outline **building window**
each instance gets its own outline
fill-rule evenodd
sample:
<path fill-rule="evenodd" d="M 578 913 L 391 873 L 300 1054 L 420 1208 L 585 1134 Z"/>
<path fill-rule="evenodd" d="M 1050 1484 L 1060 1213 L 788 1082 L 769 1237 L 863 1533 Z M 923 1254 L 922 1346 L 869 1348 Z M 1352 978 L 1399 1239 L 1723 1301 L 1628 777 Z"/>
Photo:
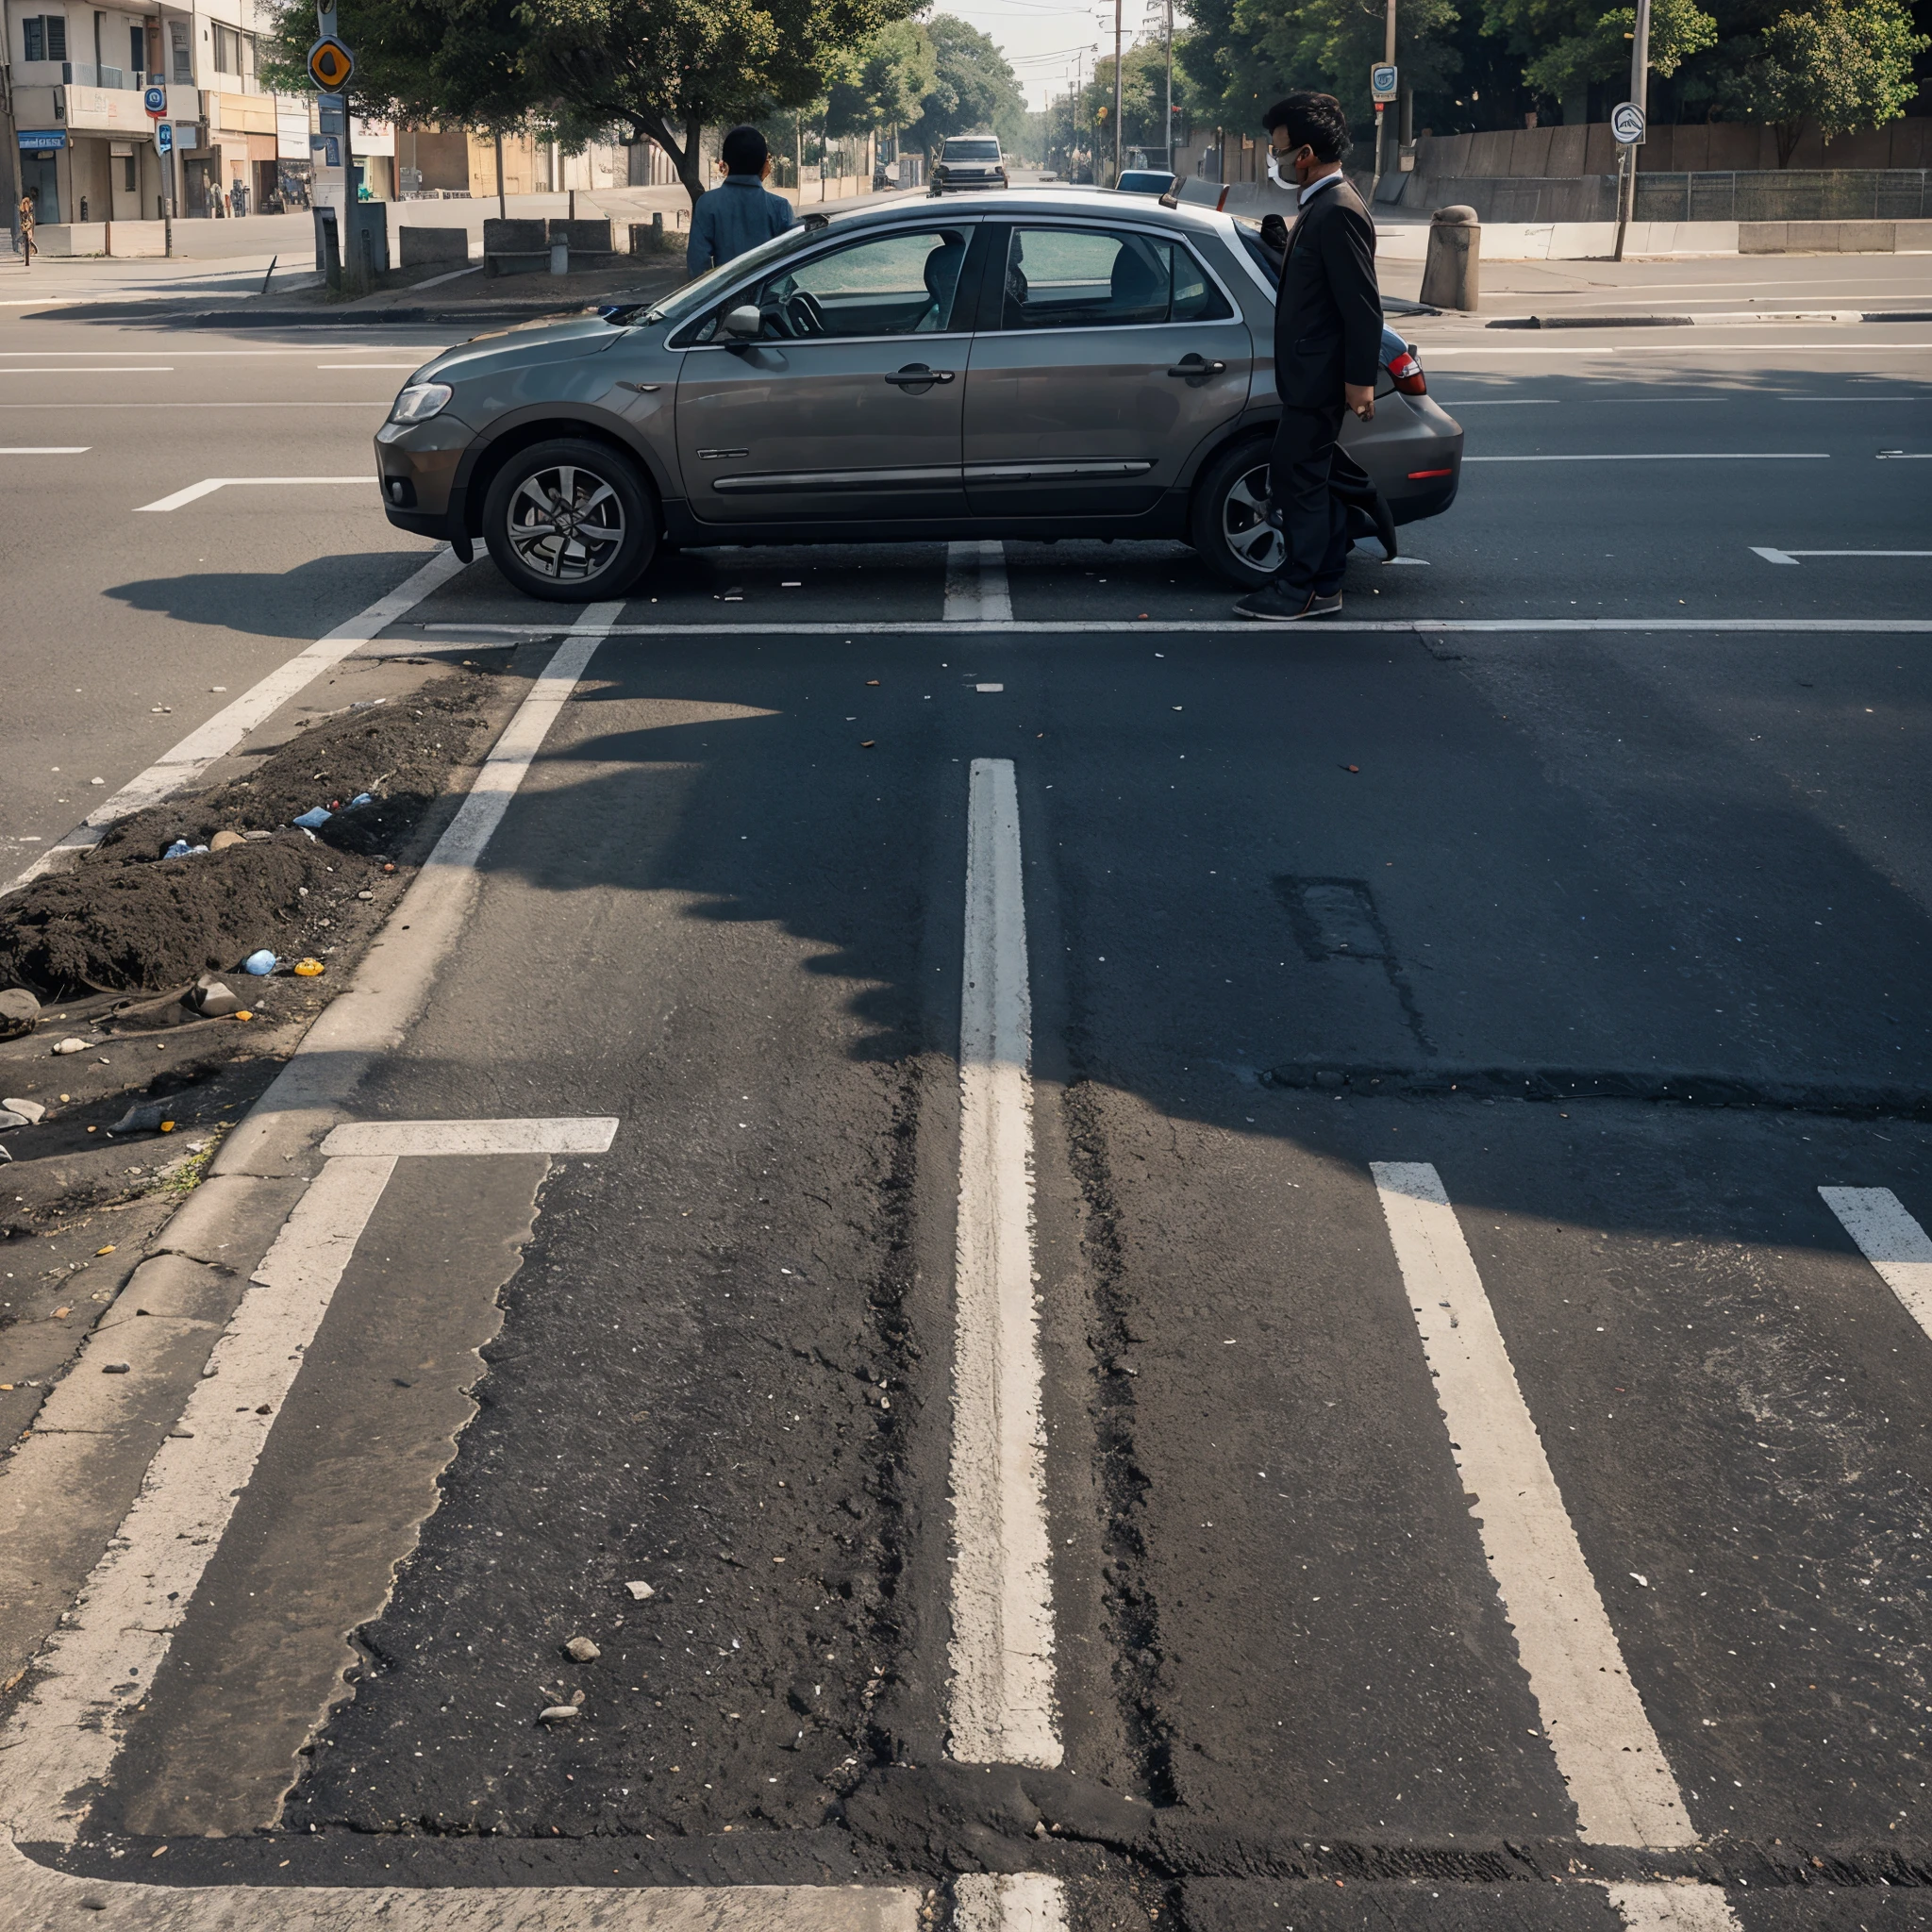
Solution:
<path fill-rule="evenodd" d="M 67 60 L 66 23 L 64 15 L 45 15 L 23 20 L 24 39 L 24 58 L 29 61 L 63 61 Z"/>
<path fill-rule="evenodd" d="M 138 170 L 138 160 L 134 156 L 130 155 L 124 158 L 124 184 L 125 192 L 133 193 L 139 191 Z"/>
<path fill-rule="evenodd" d="M 213 28 L 214 40 L 214 64 L 217 73 L 235 77 L 243 92 L 256 90 L 256 37 L 216 24 Z"/>
<path fill-rule="evenodd" d="M 139 25 L 131 25 L 129 28 L 130 70 L 138 74 L 144 72 L 146 65 L 146 36 L 144 27 Z"/>
<path fill-rule="evenodd" d="M 180 21 L 170 21 L 170 31 L 173 48 L 173 70 L 175 83 L 184 85 L 192 85 L 193 80 L 192 54 L 187 24 Z"/>

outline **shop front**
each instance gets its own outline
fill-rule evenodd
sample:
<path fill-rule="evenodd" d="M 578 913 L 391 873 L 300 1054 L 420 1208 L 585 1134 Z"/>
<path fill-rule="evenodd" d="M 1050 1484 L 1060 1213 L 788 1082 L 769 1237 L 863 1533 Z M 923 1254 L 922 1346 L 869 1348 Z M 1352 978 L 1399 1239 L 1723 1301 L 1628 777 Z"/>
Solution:
<path fill-rule="evenodd" d="M 37 224 L 54 225 L 67 219 L 61 193 L 61 165 L 69 139 L 64 129 L 23 129 L 18 132 L 19 164 L 22 194 L 34 200 Z"/>

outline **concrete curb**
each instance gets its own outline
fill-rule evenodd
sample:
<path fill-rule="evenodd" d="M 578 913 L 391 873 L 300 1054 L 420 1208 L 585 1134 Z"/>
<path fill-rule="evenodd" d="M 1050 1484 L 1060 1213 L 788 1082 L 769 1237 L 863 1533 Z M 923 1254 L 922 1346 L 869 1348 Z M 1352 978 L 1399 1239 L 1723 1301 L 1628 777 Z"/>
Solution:
<path fill-rule="evenodd" d="M 1891 311 L 1824 310 L 1719 311 L 1690 315 L 1642 313 L 1624 315 L 1527 316 L 1493 318 L 1484 325 L 1491 329 L 1622 328 L 1654 326 L 1733 326 L 1746 325 L 1779 324 L 1801 325 L 1817 325 L 1932 323 L 1932 308 Z"/>

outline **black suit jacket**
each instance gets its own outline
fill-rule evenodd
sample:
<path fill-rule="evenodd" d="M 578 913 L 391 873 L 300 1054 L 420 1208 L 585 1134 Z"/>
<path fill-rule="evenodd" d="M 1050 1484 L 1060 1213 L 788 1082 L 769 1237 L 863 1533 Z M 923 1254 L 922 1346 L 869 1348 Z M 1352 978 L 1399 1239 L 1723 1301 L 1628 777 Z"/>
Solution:
<path fill-rule="evenodd" d="M 1277 390 L 1285 406 L 1295 408 L 1341 407 L 1343 384 L 1374 384 L 1379 366 L 1383 318 L 1374 267 L 1375 236 L 1373 222 L 1356 192 L 1345 181 L 1321 191 L 1302 212 L 1289 237 L 1275 308 L 1274 359 Z"/>

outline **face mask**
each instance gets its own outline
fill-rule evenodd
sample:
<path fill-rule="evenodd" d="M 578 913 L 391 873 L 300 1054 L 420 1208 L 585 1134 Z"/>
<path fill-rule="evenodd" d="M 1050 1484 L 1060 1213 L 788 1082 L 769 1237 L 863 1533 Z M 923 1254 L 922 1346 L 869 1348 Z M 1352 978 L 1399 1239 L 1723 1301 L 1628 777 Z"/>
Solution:
<path fill-rule="evenodd" d="M 1268 155 L 1266 166 L 1267 176 L 1271 183 L 1279 188 L 1285 188 L 1290 185 L 1283 177 L 1279 164 L 1280 157 L 1271 148 Z"/>

